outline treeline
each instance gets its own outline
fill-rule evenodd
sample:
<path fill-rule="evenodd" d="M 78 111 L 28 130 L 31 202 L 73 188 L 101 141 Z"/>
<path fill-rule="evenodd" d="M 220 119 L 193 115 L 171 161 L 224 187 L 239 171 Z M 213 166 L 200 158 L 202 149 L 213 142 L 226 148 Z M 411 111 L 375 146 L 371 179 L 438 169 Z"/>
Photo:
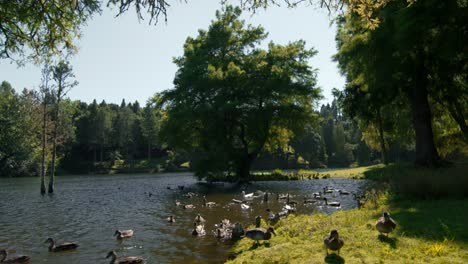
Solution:
<path fill-rule="evenodd" d="M 155 99 L 149 100 L 145 106 L 140 106 L 139 102 L 128 103 L 123 100 L 120 105 L 94 101 L 89 104 L 82 102 L 65 99 L 60 102 L 60 111 L 57 134 L 57 159 L 58 171 L 64 173 L 106 173 L 114 169 L 127 169 L 127 171 L 150 170 L 175 170 L 183 164 L 197 158 L 195 153 L 171 150 L 170 146 L 161 141 L 159 135 L 160 126 L 164 116 L 154 103 Z M 298 138 L 293 138 L 286 147 L 263 152 L 253 167 L 257 169 L 291 168 L 346 167 L 352 165 L 363 165 L 381 162 L 381 157 L 378 147 L 370 146 L 364 141 L 363 134 L 354 121 L 344 116 L 335 99 L 331 104 L 323 105 L 316 113 L 319 117 L 318 122 Z M 24 89 L 21 93 L 17 93 L 8 82 L 3 81 L 0 86 L 0 168 L 0 176 L 24 176 L 41 174 L 42 140 L 42 129 L 44 112 L 42 94 L 37 91 Z M 52 103 L 46 110 L 46 163 L 49 170 L 51 165 L 54 118 Z"/>

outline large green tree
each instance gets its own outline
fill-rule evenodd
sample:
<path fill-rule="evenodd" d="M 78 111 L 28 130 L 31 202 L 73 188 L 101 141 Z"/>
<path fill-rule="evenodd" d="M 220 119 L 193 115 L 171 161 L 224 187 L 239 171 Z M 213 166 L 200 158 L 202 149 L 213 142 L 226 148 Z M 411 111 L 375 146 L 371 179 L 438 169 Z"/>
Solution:
<path fill-rule="evenodd" d="M 437 99 L 443 102 L 461 102 L 454 99 L 452 95 L 465 99 L 467 90 L 452 84 L 464 74 L 462 69 L 466 69 L 466 56 L 467 28 L 466 23 L 467 5 L 455 0 L 441 2 L 433 0 L 419 1 L 408 7 L 406 1 L 400 0 L 391 3 L 379 9 L 378 16 L 382 22 L 377 29 L 371 30 L 354 14 L 347 14 L 344 26 L 340 28 L 337 39 L 339 51 L 336 57 L 342 70 L 346 74 L 348 82 L 345 93 L 351 110 L 366 119 L 372 119 L 378 124 L 382 119 L 384 106 L 392 106 L 387 110 L 411 108 L 412 120 L 415 136 L 416 165 L 435 166 L 443 164 L 434 143 L 430 98 Z M 462 115 L 464 111 L 457 111 Z"/>
<path fill-rule="evenodd" d="M 316 74 L 307 62 L 316 52 L 312 49 L 306 49 L 304 41 L 296 41 L 283 46 L 270 43 L 267 50 L 259 49 L 259 45 L 267 36 L 262 27 L 247 26 L 240 18 L 241 9 L 228 6 L 222 11 L 218 11 L 208 30 L 200 30 L 196 38 L 187 38 L 184 48 L 184 56 L 175 59 L 178 69 L 174 82 L 176 88 L 162 93 L 162 106 L 167 116 L 163 123 L 162 134 L 169 146 L 187 150 L 197 149 L 202 153 L 194 166 L 199 173 L 232 171 L 242 180 L 248 180 L 251 164 L 265 147 L 286 142 L 292 135 L 301 133 L 313 117 L 313 102 L 319 98 L 319 90 L 316 86 Z"/>

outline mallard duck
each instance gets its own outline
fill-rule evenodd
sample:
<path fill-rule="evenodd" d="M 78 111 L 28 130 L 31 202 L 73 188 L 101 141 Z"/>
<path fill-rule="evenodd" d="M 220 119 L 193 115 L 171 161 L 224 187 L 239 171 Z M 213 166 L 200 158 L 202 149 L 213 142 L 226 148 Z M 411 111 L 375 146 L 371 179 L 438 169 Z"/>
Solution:
<path fill-rule="evenodd" d="M 277 212 L 276 214 L 272 212 L 268 207 L 266 210 L 268 213 L 269 214 L 268 218 L 270 222 L 271 223 L 275 223 L 279 220 L 280 216 Z"/>
<path fill-rule="evenodd" d="M 312 204 L 317 202 L 317 200 L 316 199 L 312 199 L 304 197 L 304 202 L 302 203 L 307 204 Z"/>
<path fill-rule="evenodd" d="M 383 233 L 387 235 L 388 237 L 388 233 L 392 232 L 396 227 L 396 225 L 395 221 L 391 218 L 389 213 L 388 212 L 384 212 L 382 217 L 379 218 L 376 224 L 376 228 L 381 234 Z"/>
<path fill-rule="evenodd" d="M 246 210 L 250 209 L 250 206 L 245 203 L 247 202 L 243 201 L 241 204 L 241 208 L 242 210 Z"/>
<path fill-rule="evenodd" d="M 328 199 L 326 198 L 322 199 L 324 200 L 326 205 L 333 207 L 340 207 L 340 202 L 332 201 L 333 202 L 328 202 Z"/>
<path fill-rule="evenodd" d="M 320 193 L 314 193 L 314 199 L 319 200 L 325 200 L 325 197 L 321 196 Z"/>
<path fill-rule="evenodd" d="M 198 223 L 203 223 L 207 221 L 199 214 L 197 214 L 197 216 L 195 218 L 195 222 Z"/>
<path fill-rule="evenodd" d="M 182 207 L 185 209 L 193 209 L 196 207 L 192 204 L 187 204 Z"/>
<path fill-rule="evenodd" d="M 344 241 L 340 238 L 337 230 L 332 230 L 328 236 L 324 238 L 324 242 L 326 249 L 327 257 L 328 255 L 328 251 L 329 249 L 333 251 L 338 251 L 338 256 L 340 250 L 343 246 L 344 245 Z"/>
<path fill-rule="evenodd" d="M 115 251 L 111 251 L 107 254 L 106 258 L 111 258 L 111 260 L 110 264 L 131 264 L 144 263 L 144 259 L 141 257 L 129 256 L 117 257 L 117 255 Z"/>
<path fill-rule="evenodd" d="M 206 232 L 204 228 L 204 225 L 202 224 L 197 224 L 195 221 L 194 224 L 194 229 L 192 231 L 192 235 L 197 236 L 203 236 L 207 233 Z"/>
<path fill-rule="evenodd" d="M 342 195 L 348 195 L 351 193 L 349 191 L 343 190 L 339 190 L 339 194 Z"/>
<path fill-rule="evenodd" d="M 118 240 L 122 239 L 129 238 L 133 236 L 134 232 L 133 230 L 116 230 L 114 234 L 115 237 L 116 235 Z"/>
<path fill-rule="evenodd" d="M 221 228 L 217 228 L 215 234 L 216 238 L 223 239 L 221 238 L 225 238 L 227 237 L 226 230 Z"/>
<path fill-rule="evenodd" d="M 175 223 L 176 221 L 174 216 L 172 215 L 171 215 L 167 218 L 165 219 L 170 223 Z"/>
<path fill-rule="evenodd" d="M 216 203 L 214 202 L 209 202 L 207 201 L 205 196 L 203 196 L 203 202 L 205 207 L 212 207 L 216 206 Z"/>
<path fill-rule="evenodd" d="M 242 191 L 242 195 L 243 199 L 252 199 L 254 197 L 254 193 L 250 193 L 246 194 L 245 191 Z"/>
<path fill-rule="evenodd" d="M 237 239 L 241 238 L 244 234 L 244 230 L 242 224 L 238 223 L 235 223 L 232 231 L 232 237 L 233 239 Z"/>
<path fill-rule="evenodd" d="M 7 251 L 4 249 L 2 250 L 0 250 L 0 256 L 2 256 L 1 260 L 0 258 L 0 263 L 24 263 L 29 262 L 30 258 L 29 256 L 21 255 L 20 255 L 7 259 L 7 255 L 8 255 Z"/>
<path fill-rule="evenodd" d="M 256 241 L 257 245 L 259 242 L 257 241 L 262 240 L 268 240 L 271 238 L 271 234 L 277 235 L 272 227 L 267 228 L 269 229 L 259 228 L 248 229 L 247 232 L 246 230 L 245 236 L 251 239 Z"/>
<path fill-rule="evenodd" d="M 55 243 L 53 239 L 52 238 L 48 238 L 44 243 L 49 243 L 49 248 L 48 246 L 49 251 L 53 252 L 57 252 L 62 251 L 72 250 L 76 249 L 79 245 L 77 243 L 73 242 L 69 242 L 63 243 L 59 245 L 55 245 Z"/>
<path fill-rule="evenodd" d="M 255 224 L 256 228 L 259 228 L 261 224 L 261 216 L 256 216 L 255 220 Z"/>
<path fill-rule="evenodd" d="M 323 189 L 323 193 L 333 193 L 333 189 L 332 189 L 327 186 L 328 187 L 324 187 Z"/>

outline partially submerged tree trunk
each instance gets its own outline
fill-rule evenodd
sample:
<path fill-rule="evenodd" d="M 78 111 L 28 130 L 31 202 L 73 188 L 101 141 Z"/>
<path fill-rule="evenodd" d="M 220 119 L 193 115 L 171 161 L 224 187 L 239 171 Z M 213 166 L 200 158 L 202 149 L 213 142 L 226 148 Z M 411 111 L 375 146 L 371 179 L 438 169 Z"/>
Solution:
<path fill-rule="evenodd" d="M 56 155 L 57 137 L 57 133 L 59 120 L 60 100 L 61 102 L 62 91 L 61 82 L 59 82 L 59 84 L 56 101 L 54 117 L 55 118 L 54 122 L 53 139 L 53 148 L 52 157 L 51 172 L 48 187 L 48 193 L 53 193 L 54 191 L 54 182 L 56 163 Z"/>
<path fill-rule="evenodd" d="M 441 160 L 434 143 L 430 106 L 428 100 L 428 92 L 427 88 L 428 82 L 427 75 L 422 57 L 420 57 L 415 60 L 415 81 L 409 91 L 409 97 L 412 109 L 413 123 L 416 136 L 416 155 L 415 164 L 419 166 L 430 167 L 436 167 L 441 165 Z"/>
<path fill-rule="evenodd" d="M 45 194 L 46 192 L 45 180 L 46 168 L 46 145 L 47 137 L 46 133 L 47 113 L 47 106 L 46 95 L 44 92 L 43 105 L 43 119 L 42 140 L 42 147 L 41 168 L 41 174 L 40 178 L 41 184 L 40 190 L 41 194 Z"/>

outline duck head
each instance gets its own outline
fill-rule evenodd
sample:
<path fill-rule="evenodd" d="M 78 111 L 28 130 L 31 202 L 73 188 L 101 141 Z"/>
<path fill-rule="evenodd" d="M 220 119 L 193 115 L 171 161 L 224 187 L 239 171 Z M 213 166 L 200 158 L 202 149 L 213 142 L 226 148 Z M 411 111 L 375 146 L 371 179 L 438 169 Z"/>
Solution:
<path fill-rule="evenodd" d="M 276 234 L 273 228 L 274 227 L 269 227 L 267 230 L 267 232 L 269 232 L 275 235 L 276 237 Z"/>
<path fill-rule="evenodd" d="M 114 257 L 112 258 L 116 257 L 116 252 L 115 251 L 111 251 L 107 254 L 106 258 L 107 258 Z"/>
<path fill-rule="evenodd" d="M 330 238 L 338 238 L 339 236 L 338 231 L 336 230 L 331 230 L 330 234 Z"/>
<path fill-rule="evenodd" d="M 50 238 L 48 238 L 43 242 L 45 243 L 49 243 L 53 244 L 54 242 L 54 240 L 53 239 L 49 237 Z"/>
<path fill-rule="evenodd" d="M 119 230 L 116 230 L 113 236 L 117 236 L 122 234 L 121 233 Z"/>
<path fill-rule="evenodd" d="M 388 212 L 384 212 L 383 215 L 384 219 L 388 220 L 390 218 L 390 214 Z"/>

